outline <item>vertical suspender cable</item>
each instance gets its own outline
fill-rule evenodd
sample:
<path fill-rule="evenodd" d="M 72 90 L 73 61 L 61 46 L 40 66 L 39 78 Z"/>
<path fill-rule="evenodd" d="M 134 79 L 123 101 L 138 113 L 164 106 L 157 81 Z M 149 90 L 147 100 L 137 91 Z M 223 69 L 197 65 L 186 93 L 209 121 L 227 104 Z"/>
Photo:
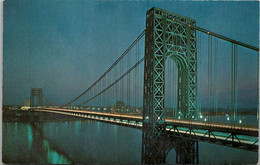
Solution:
<path fill-rule="evenodd" d="M 130 72 L 127 76 L 127 104 L 129 110 L 130 104 L 130 77 L 131 73 Z M 127 63 L 127 69 L 129 69 L 131 64 L 131 50 L 129 56 L 128 54 Z"/>
<path fill-rule="evenodd" d="M 96 91 L 95 93 L 96 89 L 96 85 L 95 87 L 94 85 L 93 92 L 92 96 L 96 96 L 95 95 Z M 95 107 L 95 100 L 91 101 L 93 102 L 92 105 L 93 103 L 93 107 Z"/>
<path fill-rule="evenodd" d="M 134 73 L 129 73 L 129 75 L 128 80 L 129 78 L 128 82 L 129 86 L 128 84 L 129 89 L 127 90 L 129 90 L 128 93 L 129 96 L 128 97 L 129 101 L 128 99 L 129 104 L 129 108 L 130 108 L 131 102 L 131 75 Z M 129 67 L 128 68 L 132 67 L 131 66 L 131 60 L 132 62 L 131 57 L 130 55 L 129 61 L 130 59 L 129 63 Z M 133 52 L 133 54 L 134 54 L 134 53 Z"/>
<path fill-rule="evenodd" d="M 103 100 L 105 108 L 107 105 L 107 96 L 109 91 L 108 90 L 104 96 L 104 100 Z M 105 88 L 108 83 L 107 82 L 108 77 L 110 74 L 110 73 L 106 76 L 105 80 L 104 85 Z"/>
<path fill-rule="evenodd" d="M 238 45 L 234 44 L 234 109 L 235 113 L 234 114 L 235 116 L 234 121 L 236 121 L 237 111 L 237 94 L 238 86 L 237 81 L 238 83 L 237 78 L 237 58 L 238 60 L 237 51 L 237 46 Z"/>
<path fill-rule="evenodd" d="M 198 42 L 197 48 L 198 46 L 197 59 L 199 59 L 199 65 L 198 70 L 199 68 L 199 72 L 198 76 L 200 77 L 197 77 L 198 81 L 198 97 L 199 95 L 198 100 L 199 115 L 200 113 L 201 115 L 201 102 L 202 104 L 201 100 L 202 98 L 200 97 L 202 97 L 200 93 L 201 89 L 202 85 L 201 87 L 201 81 L 202 83 L 201 79 L 202 75 L 201 77 L 201 69 L 202 71 L 201 66 L 201 58 L 202 60 L 201 55 L 202 57 L 201 50 L 201 34 L 202 33 L 198 32 L 198 40 L 197 44 Z"/>
<path fill-rule="evenodd" d="M 259 88 L 259 84 L 260 86 L 259 81 L 259 72 L 260 74 L 259 69 L 259 61 L 260 55 L 259 57 L 259 52 L 257 52 L 257 77 L 256 75 L 257 81 L 256 79 L 257 83 L 257 121 L 259 121 L 259 108 L 260 104 L 259 99 L 259 92 L 260 94 Z"/>
<path fill-rule="evenodd" d="M 170 116 L 173 116 L 173 106 L 174 108 L 173 103 L 173 95 L 174 95 L 172 91 L 173 81 L 172 65 L 172 60 L 168 59 L 169 63 L 169 79 L 170 87 L 169 85 L 170 89 L 168 90 L 170 94 L 169 101 L 169 107 L 171 113 L 172 111 L 172 115 Z"/>
<path fill-rule="evenodd" d="M 136 96 L 136 107 L 138 107 L 139 97 L 139 89 L 140 91 L 139 86 L 139 71 L 140 67 L 138 66 L 137 70 L 136 68 L 137 71 L 136 76 L 137 74 L 136 79 L 137 77 L 136 81 L 137 85 L 136 83 L 136 93 L 137 91 Z M 137 44 L 137 62 L 139 59 L 139 41 Z"/>
<path fill-rule="evenodd" d="M 233 116 L 233 125 L 234 123 L 235 118 L 234 103 L 234 44 L 232 43 L 231 58 L 231 86 L 230 84 L 231 88 L 231 111 L 233 112 L 231 112 Z"/>
<path fill-rule="evenodd" d="M 104 101 L 103 103 L 104 94 L 105 94 L 105 93 L 100 96 L 101 98 L 100 99 L 101 105 L 103 108 L 104 104 Z M 103 79 L 103 81 L 101 81 L 101 85 L 99 86 L 101 86 L 100 90 L 102 90 L 104 86 L 104 81 L 105 83 L 106 75 Z"/>
<path fill-rule="evenodd" d="M 210 37 L 208 34 L 208 114 L 210 110 L 209 106 L 210 108 Z"/>
<path fill-rule="evenodd" d="M 110 105 L 110 104 L 114 97 L 111 91 L 113 89 L 109 89 L 111 90 L 108 90 L 106 97 L 106 105 L 109 109 Z M 110 85 L 110 78 L 112 74 L 111 72 L 108 76 L 107 83 L 106 87 Z"/>
<path fill-rule="evenodd" d="M 116 84 L 115 85 L 115 91 L 114 89 L 115 95 L 115 102 L 111 105 L 114 105 L 117 101 L 118 98 L 117 91 L 118 93 L 117 89 L 118 91 L 118 86 L 120 85 Z M 117 72 L 118 68 L 119 67 L 115 66 L 115 76 L 116 77 L 112 78 L 116 80 L 117 78 L 117 74 L 118 70 Z"/>
<path fill-rule="evenodd" d="M 219 68 L 218 64 L 219 66 L 218 61 L 218 40 L 219 39 L 215 38 L 215 60 L 214 58 L 215 63 L 214 74 L 215 72 L 214 77 L 215 77 L 214 80 L 214 109 L 216 115 L 218 112 L 218 68 Z"/>
<path fill-rule="evenodd" d="M 101 96 L 97 97 L 97 105 L 99 108 L 100 104 L 100 97 Z M 97 85 L 97 93 L 99 93 L 100 89 L 100 81 Z"/>
<path fill-rule="evenodd" d="M 134 93 L 134 106 L 136 111 L 136 107 L 137 97 L 136 99 L 137 95 L 137 92 L 136 83 L 135 79 L 136 81 L 138 76 L 137 75 L 138 68 L 135 69 L 134 78 L 134 82 L 133 80 L 134 89 L 133 87 Z M 138 61 L 138 55 L 137 57 L 138 51 L 138 47 L 136 47 L 135 52 L 136 56 L 135 54 L 135 61 Z"/>
<path fill-rule="evenodd" d="M 120 99 L 124 100 L 123 90 L 124 88 L 123 89 L 124 83 L 124 79 L 122 79 L 121 82 L 120 91 L 119 89 L 120 93 Z M 123 62 L 124 60 L 120 62 L 120 77 L 123 73 Z"/>
<path fill-rule="evenodd" d="M 141 67 L 139 66 L 138 65 L 137 72 L 137 106 L 140 112 L 139 105 L 140 107 L 139 102 L 140 102 L 139 98 L 140 100 L 140 94 L 141 90 L 139 89 L 140 87 L 140 81 L 139 83 L 140 79 L 140 71 Z M 139 60 L 140 54 L 139 55 L 140 51 L 139 48 L 140 50 L 140 45 L 138 41 L 137 45 L 138 51 L 137 55 L 137 59 Z"/>
<path fill-rule="evenodd" d="M 211 70 L 212 70 L 211 74 L 212 72 L 211 79 L 211 101 L 213 113 L 214 116 L 216 116 L 215 105 L 215 68 L 216 68 L 215 66 L 216 62 L 215 64 L 216 52 L 216 38 L 213 38 L 213 39 L 212 43 L 213 41 L 212 54 L 212 65 Z"/>
<path fill-rule="evenodd" d="M 176 89 L 176 85 L 177 81 L 176 74 L 177 74 L 175 68 L 176 68 L 176 64 L 173 64 L 173 76 L 172 74 L 173 78 L 173 104 L 174 112 L 173 116 L 174 120 L 176 117 L 176 113 L 177 109 L 176 104 L 177 106 L 176 101 L 177 96 Z"/>
<path fill-rule="evenodd" d="M 96 84 L 95 89 L 94 95 L 96 95 L 97 92 L 98 94 L 98 88 L 97 90 L 98 84 L 97 86 Z M 97 107 L 98 103 L 97 97 L 95 100 L 95 107 Z"/>
<path fill-rule="evenodd" d="M 107 92 L 103 94 L 103 106 L 106 107 L 106 98 L 108 91 Z M 106 87 L 108 77 L 110 73 L 104 77 L 103 89 L 104 88 Z"/>
<path fill-rule="evenodd" d="M 101 96 L 97 97 L 97 107 L 101 106 L 100 105 L 100 97 Z M 97 85 L 97 93 L 99 93 L 100 89 L 100 81 Z"/>
<path fill-rule="evenodd" d="M 212 60 L 212 36 L 210 36 L 210 82 L 209 83 L 210 87 L 209 85 L 210 89 L 209 92 L 210 90 L 210 107 L 212 111 L 212 86 L 213 88 L 212 81 L 212 67 L 213 69 L 212 65 L 213 67 L 212 63 L 213 65 Z"/>
<path fill-rule="evenodd" d="M 169 80 L 170 86 L 170 91 L 169 89 L 170 93 L 170 95 L 169 104 L 170 102 L 169 107 L 171 107 L 172 108 L 171 112 L 172 112 L 173 115 L 173 108 L 174 108 L 173 103 L 173 95 L 174 95 L 172 91 L 172 84 L 173 86 L 172 82 L 173 84 L 172 78 L 173 74 L 172 73 L 172 61 L 169 59 L 168 58 L 169 64 L 169 78 L 170 82 Z"/>
<path fill-rule="evenodd" d="M 100 95 L 99 98 L 99 107 L 103 106 L 102 105 L 102 95 Z M 99 82 L 99 93 L 102 89 L 102 82 L 105 80 Z"/>
<path fill-rule="evenodd" d="M 208 114 L 211 110 L 212 106 L 212 36 L 210 35 L 208 35 L 208 98 L 209 96 L 208 103 L 209 103 Z"/>
<path fill-rule="evenodd" d="M 212 71 L 211 80 L 212 78 L 211 83 L 211 101 L 212 105 L 213 115 L 216 116 L 215 105 L 215 82 L 214 84 L 215 78 L 215 63 L 216 65 L 215 60 L 216 56 L 215 52 L 216 54 L 216 48 L 215 50 L 216 46 L 216 38 L 213 38 L 213 42 L 212 53 L 212 59 L 214 62 L 214 63 L 212 62 L 212 68 L 211 66 Z"/>

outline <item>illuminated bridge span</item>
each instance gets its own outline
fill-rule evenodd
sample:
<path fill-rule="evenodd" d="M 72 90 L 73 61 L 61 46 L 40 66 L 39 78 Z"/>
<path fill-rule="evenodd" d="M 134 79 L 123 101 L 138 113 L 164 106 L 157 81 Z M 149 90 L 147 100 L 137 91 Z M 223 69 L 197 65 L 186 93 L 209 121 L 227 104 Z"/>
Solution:
<path fill-rule="evenodd" d="M 192 140 L 196 140 L 213 143 L 221 145 L 230 146 L 242 149 L 253 151 L 258 151 L 258 128 L 247 127 L 231 126 L 217 123 L 213 123 L 194 121 L 168 119 L 166 120 L 166 130 L 170 137 L 171 136 L 180 138 L 182 137 L 187 138 Z M 125 126 L 135 128 L 142 129 L 142 125 L 143 120 L 141 116 L 128 115 L 122 114 L 116 114 L 87 111 L 67 109 L 49 108 L 42 109 L 38 109 L 35 111 L 54 113 L 73 116 L 95 120 Z"/>
<path fill-rule="evenodd" d="M 152 8 L 146 12 L 146 27 L 134 41 L 100 77 L 78 95 L 68 100 L 62 105 L 52 103 L 47 90 L 43 92 L 42 88 L 31 88 L 31 107 L 37 111 L 81 117 L 142 129 L 142 151 L 141 160 L 143 164 L 163 164 L 169 151 L 174 148 L 176 152 L 176 163 L 187 163 L 194 164 L 199 163 L 198 157 L 199 153 L 198 142 L 202 141 L 254 151 L 258 149 L 258 129 L 245 126 L 252 121 L 258 123 L 258 92 L 259 58 L 259 48 L 227 37 L 202 28 L 196 25 L 196 20 L 157 8 Z M 256 95 L 257 99 L 253 100 L 255 109 L 245 112 L 239 106 L 243 104 L 243 99 L 240 91 L 245 91 L 250 85 L 251 96 Z M 102 113 L 89 111 L 72 110 L 72 106 L 78 109 L 109 107 L 109 113 Z M 126 115 L 130 113 L 140 114 L 138 116 Z M 74 90 L 72 84 L 70 88 L 65 91 Z M 251 62 L 243 66 L 250 58 Z M 43 109 L 36 108 L 40 106 L 46 107 Z M 50 108 L 49 105 L 54 106 L 59 108 Z M 145 49 L 145 55 L 141 54 Z"/>

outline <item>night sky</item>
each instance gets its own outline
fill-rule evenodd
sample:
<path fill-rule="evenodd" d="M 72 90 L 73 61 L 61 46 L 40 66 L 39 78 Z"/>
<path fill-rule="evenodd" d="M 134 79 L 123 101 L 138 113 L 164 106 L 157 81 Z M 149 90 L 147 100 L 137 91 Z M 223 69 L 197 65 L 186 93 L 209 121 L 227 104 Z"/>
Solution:
<path fill-rule="evenodd" d="M 153 7 L 157 7 L 195 19 L 197 21 L 197 25 L 212 31 L 254 46 L 258 47 L 259 39 L 259 2 L 180 2 L 176 1 L 156 2 L 146 1 L 128 2 L 102 1 L 56 0 L 5 0 L 3 16 L 4 20 L 3 57 L 3 105 L 11 104 L 22 105 L 25 98 L 29 98 L 31 87 L 43 88 L 45 95 L 56 104 L 62 104 L 72 99 L 83 91 L 101 75 L 134 40 L 144 30 L 145 24 L 145 17 L 146 11 Z M 257 88 L 256 79 L 257 53 L 239 47 L 239 89 L 241 96 L 242 107 L 256 107 L 256 92 Z M 226 68 L 230 63 L 230 59 L 226 60 L 225 50 L 221 49 L 219 61 L 223 66 L 220 70 L 223 83 L 219 84 L 220 88 L 220 97 L 228 92 L 224 82 L 228 76 L 225 72 Z M 222 104 L 226 104 L 224 100 Z M 203 59 L 205 64 L 206 59 Z"/>

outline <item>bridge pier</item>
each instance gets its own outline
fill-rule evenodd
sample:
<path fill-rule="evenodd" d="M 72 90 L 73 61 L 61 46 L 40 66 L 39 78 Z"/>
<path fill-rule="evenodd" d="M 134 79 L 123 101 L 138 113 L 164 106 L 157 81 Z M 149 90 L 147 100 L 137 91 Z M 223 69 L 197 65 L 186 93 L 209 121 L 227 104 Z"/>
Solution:
<path fill-rule="evenodd" d="M 178 138 L 180 139 L 176 140 L 175 141 L 175 145 L 173 146 L 176 152 L 176 164 L 198 164 L 199 162 L 199 150 L 198 141 L 186 140 Z"/>
<path fill-rule="evenodd" d="M 142 163 L 145 164 L 165 164 L 166 162 L 166 158 L 169 152 L 173 149 L 175 150 L 176 154 L 176 164 L 199 164 L 199 148 L 198 141 L 196 141 L 179 137 L 173 137 L 170 135 L 165 134 L 160 136 L 157 140 L 153 142 L 153 145 L 149 145 L 143 146 L 142 154 Z"/>

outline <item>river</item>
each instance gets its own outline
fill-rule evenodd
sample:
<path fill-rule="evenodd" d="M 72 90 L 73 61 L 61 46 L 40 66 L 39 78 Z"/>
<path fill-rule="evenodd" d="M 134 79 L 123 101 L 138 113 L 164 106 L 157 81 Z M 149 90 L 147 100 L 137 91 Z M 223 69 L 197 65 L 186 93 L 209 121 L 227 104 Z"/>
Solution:
<path fill-rule="evenodd" d="M 141 148 L 142 134 L 141 130 L 114 125 L 100 122 L 81 119 L 68 121 L 50 121 L 41 123 L 33 124 L 25 122 L 3 122 L 2 129 L 3 140 L 2 151 L 3 163 L 52 163 L 56 164 L 79 163 L 124 164 L 140 164 L 141 156 Z M 247 151 L 208 143 L 199 142 L 199 161 L 203 164 L 255 164 L 257 163 L 258 155 L 256 152 Z M 166 159 L 166 164 L 175 164 L 175 152 L 173 149 L 168 155 Z"/>

